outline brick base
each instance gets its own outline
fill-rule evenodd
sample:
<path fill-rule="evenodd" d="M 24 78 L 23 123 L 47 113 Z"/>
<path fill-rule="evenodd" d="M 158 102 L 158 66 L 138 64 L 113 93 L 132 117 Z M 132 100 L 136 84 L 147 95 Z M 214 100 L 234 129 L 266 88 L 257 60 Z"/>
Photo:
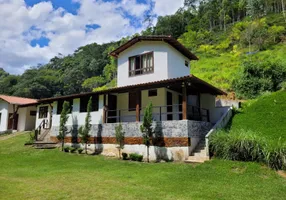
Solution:
<path fill-rule="evenodd" d="M 174 147 L 189 146 L 189 138 L 183 137 L 170 138 L 166 138 L 160 137 L 162 138 L 153 138 L 152 143 L 154 146 L 165 147 Z M 89 141 L 90 144 L 116 144 L 116 138 L 114 137 L 91 137 Z M 124 141 L 126 145 L 130 145 L 143 144 L 143 138 L 141 137 L 125 137 L 125 141 Z M 80 143 L 80 138 L 72 137 L 66 137 L 65 139 L 65 143 Z M 50 137 L 51 141 L 56 142 L 58 142 L 58 139 L 55 137 Z"/>

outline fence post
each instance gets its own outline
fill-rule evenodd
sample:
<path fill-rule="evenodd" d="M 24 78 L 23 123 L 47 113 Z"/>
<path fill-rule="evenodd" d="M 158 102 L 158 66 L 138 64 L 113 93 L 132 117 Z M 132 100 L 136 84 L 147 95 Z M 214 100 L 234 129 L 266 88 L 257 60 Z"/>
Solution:
<path fill-rule="evenodd" d="M 121 110 L 118 110 L 118 121 L 120 124 L 121 120 Z"/>
<path fill-rule="evenodd" d="M 160 121 L 162 121 L 162 117 L 161 106 L 159 108 L 159 117 Z"/>

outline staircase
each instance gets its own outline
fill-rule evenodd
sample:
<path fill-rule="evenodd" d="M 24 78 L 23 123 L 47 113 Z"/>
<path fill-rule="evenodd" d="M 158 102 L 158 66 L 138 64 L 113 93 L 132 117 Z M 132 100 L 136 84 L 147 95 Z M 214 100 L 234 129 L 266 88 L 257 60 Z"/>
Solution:
<path fill-rule="evenodd" d="M 208 160 L 210 160 L 209 156 L 207 156 L 207 149 L 205 139 L 202 139 L 199 143 L 195 149 L 191 154 L 191 156 L 189 156 L 187 160 L 184 161 L 187 163 L 202 163 Z"/>
<path fill-rule="evenodd" d="M 57 147 L 57 143 L 51 141 L 50 138 L 50 129 L 43 129 L 40 134 L 38 140 L 33 143 L 33 147 L 37 149 L 52 149 Z"/>

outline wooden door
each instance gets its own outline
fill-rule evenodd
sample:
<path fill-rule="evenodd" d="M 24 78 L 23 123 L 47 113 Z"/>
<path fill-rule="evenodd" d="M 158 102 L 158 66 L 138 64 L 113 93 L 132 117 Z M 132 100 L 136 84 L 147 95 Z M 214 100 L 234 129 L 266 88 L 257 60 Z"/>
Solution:
<path fill-rule="evenodd" d="M 173 105 L 172 107 L 173 103 L 172 98 L 173 97 L 171 92 L 167 92 L 167 113 L 171 113 L 172 114 L 167 114 L 167 120 L 173 120 L 173 113 L 172 115 L 173 109 Z"/>
<path fill-rule="evenodd" d="M 16 115 L 14 123 L 14 127 L 12 129 L 13 123 L 13 113 L 9 113 L 8 128 L 8 130 L 13 130 L 11 129 L 16 130 L 17 130 L 18 124 L 18 119 L 19 115 L 17 113 Z"/>

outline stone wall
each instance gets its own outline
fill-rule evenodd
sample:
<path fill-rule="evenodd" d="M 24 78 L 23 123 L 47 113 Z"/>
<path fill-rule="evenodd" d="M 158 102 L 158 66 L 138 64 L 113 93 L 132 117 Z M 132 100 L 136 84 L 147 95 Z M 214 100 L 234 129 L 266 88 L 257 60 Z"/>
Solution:
<path fill-rule="evenodd" d="M 172 121 L 154 122 L 153 125 L 155 131 L 152 150 L 150 156 L 152 160 L 164 159 L 165 160 L 185 160 L 189 155 L 189 148 L 193 145 L 192 140 L 196 141 L 196 140 L 204 137 L 211 128 L 212 124 L 207 122 L 203 122 L 186 120 L 181 120 L 179 121 Z M 119 123 L 115 123 L 113 124 L 96 124 L 92 125 L 92 128 L 89 148 L 100 149 L 100 153 L 107 155 L 117 155 L 115 132 L 115 128 Z M 129 122 L 127 123 L 121 123 L 123 130 L 125 133 L 125 152 L 130 153 L 135 152 L 144 155 L 146 154 L 146 148 L 143 144 L 142 134 L 140 130 L 140 126 L 143 122 Z M 80 142 L 77 134 L 78 126 L 67 126 L 70 132 L 64 142 L 72 144 Z M 59 127 L 52 127 L 51 135 L 51 139 L 55 141 L 59 131 Z"/>

